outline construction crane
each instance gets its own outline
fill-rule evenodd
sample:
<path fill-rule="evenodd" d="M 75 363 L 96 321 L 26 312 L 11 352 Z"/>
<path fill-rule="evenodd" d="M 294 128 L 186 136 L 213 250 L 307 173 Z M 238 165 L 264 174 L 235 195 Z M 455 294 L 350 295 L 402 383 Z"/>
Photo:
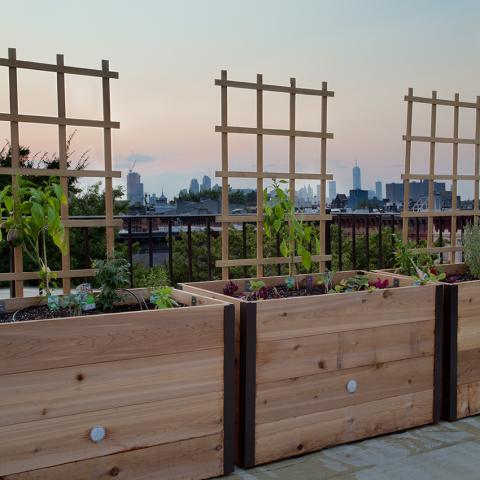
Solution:
<path fill-rule="evenodd" d="M 129 171 L 132 172 L 136 164 L 137 160 L 136 158 L 133 162 L 133 163 Z"/>

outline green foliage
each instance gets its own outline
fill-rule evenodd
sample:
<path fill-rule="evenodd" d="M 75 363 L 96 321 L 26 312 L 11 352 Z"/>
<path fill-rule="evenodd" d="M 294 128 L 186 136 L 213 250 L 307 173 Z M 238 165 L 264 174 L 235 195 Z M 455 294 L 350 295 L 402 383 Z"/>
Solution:
<path fill-rule="evenodd" d="M 377 288 L 369 284 L 369 280 L 367 275 L 362 274 L 358 274 L 356 275 L 342 280 L 328 293 L 344 293 L 348 292 L 369 291 L 374 290 Z"/>
<path fill-rule="evenodd" d="M 415 267 L 416 273 L 413 278 L 418 285 L 424 285 L 431 282 L 440 282 L 446 279 L 446 274 L 443 272 L 437 272 L 434 268 L 430 269 L 429 267 L 426 271 L 423 271 L 417 267 Z"/>
<path fill-rule="evenodd" d="M 425 242 L 421 242 L 418 246 L 414 241 L 408 241 L 407 243 L 403 243 L 398 236 L 395 236 L 394 264 L 398 273 L 410 276 L 415 272 L 416 268 L 425 271 L 432 268 L 437 258 L 437 255 L 428 253 L 424 251 L 417 250 L 426 247 Z"/>
<path fill-rule="evenodd" d="M 258 292 L 263 288 L 265 287 L 265 282 L 264 282 L 261 280 L 250 280 L 250 291 L 254 292 Z"/>
<path fill-rule="evenodd" d="M 138 263 L 133 265 L 133 284 L 135 288 L 148 287 L 154 288 L 156 287 L 168 285 L 170 284 L 168 273 L 165 267 L 161 266 L 155 266 L 151 268 L 148 268 Z"/>
<path fill-rule="evenodd" d="M 21 246 L 25 254 L 29 256 L 39 270 L 40 282 L 39 287 L 41 292 L 45 292 L 47 296 L 51 294 L 50 285 L 55 276 L 51 271 L 48 261 L 47 238 L 51 240 L 57 249 L 63 254 L 67 254 L 67 246 L 64 227 L 61 221 L 61 205 L 68 202 L 59 183 L 50 182 L 42 186 L 37 187 L 29 181 L 21 177 L 16 179 L 19 188 L 15 189 L 10 185 L 5 186 L 0 193 L 0 217 L 7 217 L 3 225 L 7 233 L 6 239 L 9 244 L 16 247 Z M 0 241 L 2 241 L 2 232 L 0 228 Z"/>
<path fill-rule="evenodd" d="M 280 252 L 283 257 L 289 258 L 289 277 L 295 274 L 295 263 L 294 258 L 297 251 L 301 258 L 302 264 L 306 270 L 310 270 L 312 262 L 311 258 L 311 254 L 308 248 L 312 238 L 312 227 L 297 219 L 295 213 L 295 205 L 288 195 L 288 190 L 284 192 L 281 185 L 287 182 L 283 180 L 278 182 L 275 180 L 272 186 L 272 192 L 275 198 L 275 205 L 268 205 L 269 200 L 268 189 L 264 189 L 264 228 L 265 234 L 268 239 L 272 239 L 278 234 L 282 237 L 280 248 Z M 317 250 L 319 250 L 318 239 L 316 236 Z"/>
<path fill-rule="evenodd" d="M 177 307 L 180 305 L 173 299 L 172 295 L 173 289 L 167 286 L 163 286 L 152 291 L 152 295 L 155 300 L 155 304 L 157 309 L 167 309 Z"/>
<path fill-rule="evenodd" d="M 327 270 L 325 272 L 320 274 L 318 279 L 317 282 L 318 285 L 322 285 L 324 286 L 326 291 L 328 292 L 332 289 L 334 274 L 334 272 Z"/>
<path fill-rule="evenodd" d="M 118 289 L 124 288 L 129 285 L 129 272 L 130 264 L 124 259 L 111 257 L 104 260 L 97 259 L 93 261 L 92 268 L 97 269 L 96 278 L 100 285 L 100 291 L 96 298 L 96 307 L 102 311 L 108 311 L 113 309 L 115 303 L 123 299 L 123 296 L 118 294 Z"/>
<path fill-rule="evenodd" d="M 468 223 L 464 229 L 464 236 L 463 240 L 464 248 L 464 261 L 471 275 L 480 280 L 480 225 L 477 223 Z"/>

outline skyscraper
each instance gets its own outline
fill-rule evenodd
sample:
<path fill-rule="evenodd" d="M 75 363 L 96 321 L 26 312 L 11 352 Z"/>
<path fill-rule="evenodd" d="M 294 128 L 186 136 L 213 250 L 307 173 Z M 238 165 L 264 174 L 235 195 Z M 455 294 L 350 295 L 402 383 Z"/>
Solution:
<path fill-rule="evenodd" d="M 211 180 L 209 176 L 204 176 L 202 182 L 200 189 L 202 192 L 211 190 Z"/>
<path fill-rule="evenodd" d="M 377 180 L 375 184 L 375 194 L 378 200 L 382 200 L 383 198 L 383 193 L 382 182 L 378 180 Z"/>
<path fill-rule="evenodd" d="M 199 188 L 199 184 L 196 178 L 193 178 L 190 183 L 190 187 L 189 192 L 193 194 L 198 194 L 200 190 Z"/>
<path fill-rule="evenodd" d="M 329 198 L 330 202 L 334 200 L 336 197 L 336 181 L 330 181 L 329 184 Z"/>
<path fill-rule="evenodd" d="M 353 189 L 356 190 L 360 190 L 361 188 L 361 171 L 359 166 L 358 168 L 358 164 L 359 163 L 355 162 L 355 166 L 353 168 Z"/>
<path fill-rule="evenodd" d="M 136 172 L 129 170 L 127 177 L 127 198 L 131 205 L 142 205 L 144 201 L 144 190 L 143 183 L 141 183 L 141 176 Z"/>

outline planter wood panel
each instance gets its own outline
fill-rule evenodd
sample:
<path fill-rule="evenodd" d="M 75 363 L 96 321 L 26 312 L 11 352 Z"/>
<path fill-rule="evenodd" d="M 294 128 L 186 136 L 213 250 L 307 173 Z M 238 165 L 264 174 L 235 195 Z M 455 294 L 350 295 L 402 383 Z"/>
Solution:
<path fill-rule="evenodd" d="M 446 359 L 445 395 L 447 400 L 444 416 L 446 420 L 453 420 L 480 413 L 480 280 L 445 285 L 446 338 L 446 343 L 445 347 Z M 459 274 L 464 273 L 466 269 L 464 264 L 442 265 L 440 268 L 450 274 Z"/>
<path fill-rule="evenodd" d="M 238 385 L 239 406 L 237 422 L 238 447 L 237 461 L 241 466 L 248 467 L 342 443 L 435 422 L 440 416 L 440 387 L 442 352 L 442 286 L 413 287 L 410 278 L 397 278 L 400 288 L 363 292 L 247 302 L 235 299 L 237 327 L 240 331 Z M 221 293 L 225 281 L 184 284 L 184 290 L 226 299 Z M 284 277 L 262 278 L 268 285 L 280 284 Z M 346 387 L 350 379 L 357 382 L 356 392 L 349 393 Z M 341 272 L 336 275 L 335 282 L 355 272 Z M 372 279 L 387 278 L 379 274 L 368 274 Z M 244 290 L 245 280 L 238 280 L 239 288 Z"/>
<path fill-rule="evenodd" d="M 233 410 L 234 314 L 232 305 L 174 290 L 174 298 L 188 306 L 178 309 L 130 312 L 0 324 L 0 390 L 2 394 L 2 409 L 0 415 L 0 475 L 6 479 L 99 479 L 117 476 L 130 479 L 204 479 L 231 472 L 233 468 Z M 90 440 L 90 428 L 102 425 L 106 430 L 105 438 L 97 443 Z M 8 310 L 17 308 L 13 298 L 5 303 Z M 39 301 L 23 298 L 18 304 L 24 305 Z"/>
<path fill-rule="evenodd" d="M 452 421 L 480 413 L 480 280 L 449 284 L 444 284 L 444 322 L 445 326 L 444 337 L 444 380 L 443 384 L 444 398 L 442 419 Z M 449 274 L 463 274 L 467 271 L 465 264 L 447 264 L 435 266 L 440 271 Z M 385 275 L 391 275 L 386 270 Z"/>

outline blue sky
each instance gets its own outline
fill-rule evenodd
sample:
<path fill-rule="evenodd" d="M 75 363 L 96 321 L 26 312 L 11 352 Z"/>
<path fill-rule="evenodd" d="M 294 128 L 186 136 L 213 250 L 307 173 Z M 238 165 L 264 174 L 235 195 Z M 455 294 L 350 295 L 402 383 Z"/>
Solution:
<path fill-rule="evenodd" d="M 213 131 L 220 117 L 219 89 L 213 81 L 225 67 L 232 79 L 254 81 L 257 73 L 263 73 L 265 82 L 287 84 L 290 77 L 296 77 L 298 86 L 318 88 L 327 80 L 336 97 L 329 102 L 329 130 L 336 136 L 327 149 L 329 171 L 334 174 L 340 192 L 351 186 L 351 169 L 357 156 L 362 172 L 363 187 L 372 188 L 376 179 L 398 181 L 403 167 L 406 106 L 403 97 L 411 86 L 418 95 L 429 96 L 434 88 L 442 98 L 451 98 L 458 91 L 462 99 L 473 101 L 480 92 L 478 52 L 480 46 L 479 1 L 308 1 L 145 1 L 98 1 L 66 2 L 47 0 L 41 2 L 16 0 L 4 8 L 5 20 L 2 25 L 1 57 L 7 55 L 7 47 L 17 47 L 17 58 L 53 62 L 57 53 L 64 53 L 66 64 L 96 67 L 103 58 L 109 59 L 111 68 L 120 72 L 120 79 L 112 84 L 112 118 L 121 122 L 121 130 L 114 134 L 115 168 L 126 169 L 132 158 L 138 157 L 137 170 L 142 174 L 147 192 L 161 192 L 162 186 L 169 197 L 188 184 L 192 176 L 212 175 L 220 164 L 220 137 Z M 55 79 L 51 74 L 22 73 L 19 79 L 21 113 L 47 114 L 55 109 Z M 72 116 L 97 118 L 101 112 L 99 82 L 70 79 L 67 84 L 67 108 Z M 229 106 L 232 124 L 254 126 L 254 92 L 236 92 L 231 95 Z M 56 151 L 55 127 L 26 127 L 21 130 L 21 142 L 39 150 Z M 288 120 L 288 100 L 277 94 L 265 95 L 265 126 L 286 127 Z M 101 167 L 101 135 L 88 129 L 79 129 L 74 144 L 78 152 L 89 149 L 92 167 Z M 254 167 L 254 139 L 234 138 L 231 144 L 232 167 L 246 169 Z M 266 141 L 265 163 L 280 167 L 286 162 L 287 148 L 282 138 Z M 319 121 L 318 105 L 308 99 L 299 101 L 297 122 L 314 129 Z M 300 141 L 298 157 L 304 171 L 318 169 L 318 144 Z M 451 111 L 439 109 L 439 134 L 451 135 Z M 420 135 L 428 129 L 429 113 L 427 108 L 416 111 L 414 119 Z M 0 112 L 8 109 L 6 72 L 0 68 Z M 448 173 L 451 163 L 451 151 L 438 149 L 440 173 Z M 460 117 L 460 127 L 468 137 L 473 127 L 472 111 Z M 473 163 L 472 150 L 460 150 L 461 169 Z M 8 124 L 0 124 L 0 139 L 8 138 Z M 418 165 L 424 165 L 427 152 L 418 148 Z M 233 186 L 253 186 L 246 180 Z M 461 186 L 465 194 L 472 190 L 469 185 Z"/>

